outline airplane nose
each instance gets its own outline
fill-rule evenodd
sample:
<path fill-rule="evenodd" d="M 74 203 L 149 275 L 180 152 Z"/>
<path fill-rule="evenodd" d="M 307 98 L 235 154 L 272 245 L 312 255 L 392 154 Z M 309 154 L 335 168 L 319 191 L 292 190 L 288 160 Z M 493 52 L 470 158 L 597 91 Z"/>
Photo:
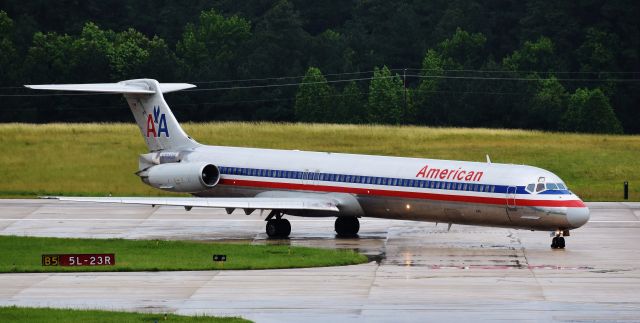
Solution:
<path fill-rule="evenodd" d="M 587 223 L 590 217 L 590 210 L 586 207 L 581 207 L 577 208 L 567 208 L 567 220 L 572 227 L 573 228 L 577 228 L 582 226 Z"/>

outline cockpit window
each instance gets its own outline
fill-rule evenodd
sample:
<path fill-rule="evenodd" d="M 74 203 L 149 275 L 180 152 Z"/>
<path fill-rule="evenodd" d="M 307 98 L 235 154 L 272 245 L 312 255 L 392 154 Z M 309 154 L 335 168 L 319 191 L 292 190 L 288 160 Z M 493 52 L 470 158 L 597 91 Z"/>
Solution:
<path fill-rule="evenodd" d="M 547 189 L 550 190 L 557 190 L 558 188 L 556 184 L 554 183 L 547 183 L 546 186 Z"/>
<path fill-rule="evenodd" d="M 531 183 L 526 186 L 526 190 L 531 193 L 535 192 L 535 184 Z"/>
<path fill-rule="evenodd" d="M 545 190 L 545 184 L 543 183 L 538 183 L 536 187 L 536 192 L 540 192 L 544 190 Z"/>
<path fill-rule="evenodd" d="M 557 185 L 558 189 L 562 190 L 566 190 L 567 189 L 565 185 L 561 183 L 558 183 Z"/>

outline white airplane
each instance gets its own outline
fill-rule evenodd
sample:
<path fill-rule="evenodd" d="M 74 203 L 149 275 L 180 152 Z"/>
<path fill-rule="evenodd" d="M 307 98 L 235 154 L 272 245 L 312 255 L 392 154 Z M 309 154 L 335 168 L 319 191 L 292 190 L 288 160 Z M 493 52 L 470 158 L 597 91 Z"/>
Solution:
<path fill-rule="evenodd" d="M 247 215 L 256 210 L 270 210 L 266 219 L 266 232 L 269 237 L 288 237 L 292 228 L 284 215 L 313 217 L 336 217 L 335 230 L 338 236 L 356 237 L 360 227 L 358 218 L 363 217 L 424 221 L 453 224 L 474 225 L 552 231 L 552 248 L 565 248 L 565 239 L 571 230 L 583 226 L 589 219 L 589 210 L 580 198 L 571 192 L 560 178 L 547 170 L 531 166 L 491 163 L 488 157 L 486 163 L 415 158 L 408 158 L 290 150 L 281 150 L 201 145 L 186 134 L 180 126 L 163 98 L 163 94 L 196 86 L 183 83 L 160 83 L 151 79 L 136 79 L 116 83 L 94 84 L 25 85 L 31 89 L 120 93 L 126 98 L 150 152 L 140 155 L 138 175 L 144 183 L 156 188 L 173 192 L 190 193 L 198 198 L 92 197 L 55 197 L 67 201 L 182 206 L 189 210 L 194 207 L 225 208 L 230 215 L 235 209 L 243 209 Z"/>

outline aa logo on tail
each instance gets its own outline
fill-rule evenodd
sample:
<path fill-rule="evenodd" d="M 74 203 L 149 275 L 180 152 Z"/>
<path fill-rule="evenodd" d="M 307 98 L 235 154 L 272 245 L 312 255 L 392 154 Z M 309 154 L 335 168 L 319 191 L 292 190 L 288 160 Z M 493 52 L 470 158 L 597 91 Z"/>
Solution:
<path fill-rule="evenodd" d="M 149 137 L 153 134 L 153 137 L 160 137 L 163 132 L 167 138 L 169 135 L 165 114 L 166 113 L 160 113 L 160 106 L 154 106 L 153 110 L 153 114 L 147 114 L 147 131 L 146 136 Z"/>

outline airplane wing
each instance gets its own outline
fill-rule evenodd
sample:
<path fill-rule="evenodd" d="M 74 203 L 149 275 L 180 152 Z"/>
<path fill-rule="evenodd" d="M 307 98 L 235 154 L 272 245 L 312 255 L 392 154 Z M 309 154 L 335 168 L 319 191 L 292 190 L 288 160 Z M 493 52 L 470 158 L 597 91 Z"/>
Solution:
<path fill-rule="evenodd" d="M 63 201 L 107 203 L 153 205 L 193 207 L 224 208 L 228 211 L 234 209 L 257 210 L 309 210 L 339 212 L 338 206 L 338 202 L 331 198 L 313 197 L 305 197 L 291 198 L 287 197 L 223 198 L 176 198 L 168 197 L 164 198 L 158 197 L 73 197 L 56 196 L 52 197 L 41 197 Z"/>

